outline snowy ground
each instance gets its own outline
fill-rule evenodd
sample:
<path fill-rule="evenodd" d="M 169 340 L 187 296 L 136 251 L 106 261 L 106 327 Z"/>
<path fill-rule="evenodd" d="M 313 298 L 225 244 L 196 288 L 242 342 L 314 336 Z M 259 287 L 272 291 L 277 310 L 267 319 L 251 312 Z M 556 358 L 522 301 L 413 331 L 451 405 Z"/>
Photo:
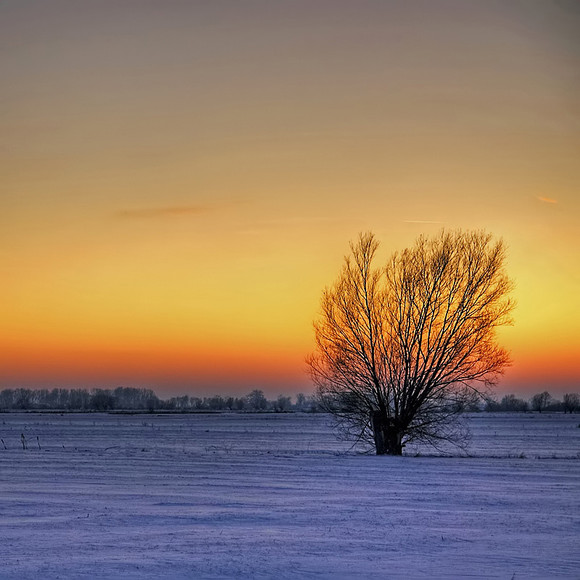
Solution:
<path fill-rule="evenodd" d="M 468 457 L 433 457 L 427 449 L 409 449 L 414 456 L 398 458 L 356 454 L 332 435 L 327 417 L 319 415 L 110 415 L 0 414 L 0 459 L 0 578 L 313 578 L 580 578 L 580 415 L 475 415 L 470 420 L 474 434 Z M 22 450 L 21 434 L 25 435 L 29 449 Z"/>

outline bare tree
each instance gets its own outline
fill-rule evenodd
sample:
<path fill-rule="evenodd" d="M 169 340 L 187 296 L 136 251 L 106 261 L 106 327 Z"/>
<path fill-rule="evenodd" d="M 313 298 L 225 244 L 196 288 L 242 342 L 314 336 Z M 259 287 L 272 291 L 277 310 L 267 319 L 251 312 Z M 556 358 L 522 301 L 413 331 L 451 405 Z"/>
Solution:
<path fill-rule="evenodd" d="M 514 412 L 524 412 L 528 410 L 528 404 L 525 400 L 517 398 L 514 394 L 508 394 L 503 397 L 499 405 L 501 411 Z"/>
<path fill-rule="evenodd" d="M 276 401 L 272 402 L 272 406 L 275 412 L 287 412 L 291 410 L 292 406 L 291 397 L 282 395 L 279 395 Z"/>
<path fill-rule="evenodd" d="M 577 412 L 580 407 L 580 396 L 576 393 L 566 393 L 563 397 L 563 407 L 565 413 L 573 413 Z"/>
<path fill-rule="evenodd" d="M 551 395 L 546 390 L 533 396 L 530 401 L 532 409 L 541 413 L 548 406 L 552 399 Z"/>
<path fill-rule="evenodd" d="M 268 406 L 268 402 L 262 390 L 255 389 L 251 393 L 246 396 L 249 408 L 256 411 L 266 410 Z"/>
<path fill-rule="evenodd" d="M 495 332 L 498 327 L 510 323 L 513 304 L 508 295 L 513 285 L 504 271 L 505 245 L 485 232 L 443 232 L 434 238 L 420 237 L 413 247 L 393 255 L 383 269 L 373 266 L 378 244 L 372 233 L 362 234 L 354 244 L 336 282 L 323 292 L 320 317 L 314 324 L 317 349 L 308 362 L 318 395 L 325 408 L 335 415 L 346 436 L 370 444 L 378 454 L 400 455 L 406 442 L 421 441 L 435 444 L 442 440 L 460 443 L 463 432 L 456 418 L 482 392 L 495 382 L 509 362 L 508 352 L 496 344 Z"/>

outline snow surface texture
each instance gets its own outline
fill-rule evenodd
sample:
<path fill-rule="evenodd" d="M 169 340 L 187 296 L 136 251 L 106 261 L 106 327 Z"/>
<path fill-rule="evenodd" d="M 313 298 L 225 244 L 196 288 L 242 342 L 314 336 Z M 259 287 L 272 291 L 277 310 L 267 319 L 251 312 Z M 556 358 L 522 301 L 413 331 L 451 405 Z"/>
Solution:
<path fill-rule="evenodd" d="M 473 436 L 468 456 L 432 457 L 428 448 L 407 450 L 416 457 L 379 457 L 357 453 L 335 438 L 325 415 L 114 415 L 0 414 L 0 463 L 0 578 L 311 578 L 580 578 L 580 415 L 475 415 L 470 418 Z M 23 451 L 21 433 L 29 448 Z"/>

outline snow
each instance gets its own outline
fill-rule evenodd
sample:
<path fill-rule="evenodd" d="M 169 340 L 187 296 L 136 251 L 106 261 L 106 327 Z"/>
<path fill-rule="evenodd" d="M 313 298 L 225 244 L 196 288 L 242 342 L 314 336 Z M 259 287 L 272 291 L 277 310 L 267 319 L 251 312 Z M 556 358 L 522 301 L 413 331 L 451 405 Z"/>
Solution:
<path fill-rule="evenodd" d="M 326 415 L 116 415 L 2 414 L 0 422 L 0 464 L 0 578 L 442 578 L 580 578 L 580 415 L 471 415 L 473 438 L 467 453 L 438 457 L 428 448 L 409 448 L 405 457 L 364 456 L 335 438 Z M 23 451 L 20 434 L 24 433 L 29 449 Z"/>

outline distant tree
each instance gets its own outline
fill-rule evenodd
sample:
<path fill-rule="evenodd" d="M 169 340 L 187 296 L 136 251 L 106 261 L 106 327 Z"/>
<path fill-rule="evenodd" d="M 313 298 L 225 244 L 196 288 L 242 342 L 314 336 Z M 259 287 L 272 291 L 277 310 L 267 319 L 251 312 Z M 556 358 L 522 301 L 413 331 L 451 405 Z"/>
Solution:
<path fill-rule="evenodd" d="M 47 389 L 40 389 L 32 392 L 33 397 L 33 408 L 38 409 L 48 409 L 48 401 L 50 393 Z"/>
<path fill-rule="evenodd" d="M 577 413 L 580 409 L 580 396 L 576 393 L 566 393 L 563 398 L 563 408 L 565 413 Z"/>
<path fill-rule="evenodd" d="M 46 394 L 45 403 L 47 408 L 54 409 L 58 409 L 67 410 L 71 408 L 71 397 L 74 390 L 65 389 L 61 388 L 54 388 Z M 88 393 L 86 398 L 89 398 Z M 86 393 L 88 391 L 83 391 Z"/>
<path fill-rule="evenodd" d="M 173 408 L 177 410 L 184 411 L 191 409 L 191 403 L 189 395 L 181 395 L 183 396 L 174 397 L 171 399 L 173 402 Z"/>
<path fill-rule="evenodd" d="M 0 410 L 9 410 L 13 409 L 14 405 L 14 393 L 13 389 L 5 389 L 0 392 Z"/>
<path fill-rule="evenodd" d="M 493 397 L 489 396 L 484 398 L 485 402 L 484 409 L 484 411 L 489 412 L 496 412 L 501 411 L 501 407 L 500 403 Z"/>
<path fill-rule="evenodd" d="M 296 401 L 295 408 L 299 411 L 301 411 L 305 409 L 306 405 L 306 396 L 302 393 L 298 393 L 296 396 Z"/>
<path fill-rule="evenodd" d="M 202 410 L 204 407 L 204 402 L 201 398 L 197 397 L 189 397 L 189 406 L 191 409 L 198 410 Z"/>
<path fill-rule="evenodd" d="M 162 405 L 162 409 L 172 411 L 176 409 L 176 404 L 175 397 L 173 397 L 163 401 Z"/>
<path fill-rule="evenodd" d="M 522 399 L 516 398 L 515 394 L 508 394 L 503 397 L 500 404 L 500 410 L 510 412 L 524 412 L 528 410 L 528 403 Z"/>
<path fill-rule="evenodd" d="M 545 391 L 537 394 L 532 397 L 530 402 L 532 409 L 541 413 L 549 404 L 552 398 L 549 392 Z"/>
<path fill-rule="evenodd" d="M 224 410 L 226 407 L 226 401 L 221 395 L 216 395 L 207 399 L 206 400 L 206 407 L 211 410 Z"/>
<path fill-rule="evenodd" d="M 272 406 L 276 412 L 286 412 L 290 411 L 292 407 L 291 398 L 288 396 L 280 395 L 277 399 Z"/>
<path fill-rule="evenodd" d="M 546 411 L 551 412 L 564 412 L 564 406 L 562 401 L 554 398 L 552 398 L 546 408 Z"/>
<path fill-rule="evenodd" d="M 154 394 L 153 395 L 147 398 L 146 401 L 146 409 L 151 413 L 160 408 L 160 401 L 158 397 Z"/>
<path fill-rule="evenodd" d="M 307 396 L 299 394 L 297 397 L 296 405 L 293 407 L 298 411 L 311 413 L 326 412 L 328 411 L 321 405 L 320 400 L 318 396 Z"/>
<path fill-rule="evenodd" d="M 244 397 L 239 397 L 241 398 L 236 398 L 234 399 L 233 408 L 235 410 L 241 411 L 247 408 L 247 399 Z"/>
<path fill-rule="evenodd" d="M 247 397 L 248 407 L 253 410 L 258 411 L 266 410 L 268 406 L 268 402 L 262 390 L 255 389 Z"/>
<path fill-rule="evenodd" d="M 336 282 L 323 292 L 321 317 L 315 322 L 316 351 L 308 361 L 320 400 L 327 410 L 335 415 L 346 436 L 373 445 L 377 454 L 401 455 L 405 443 L 416 441 L 435 443 L 444 440 L 460 443 L 463 432 L 456 420 L 474 395 L 495 382 L 509 361 L 508 352 L 496 344 L 496 328 L 511 322 L 510 314 L 513 304 L 508 295 L 513 285 L 504 271 L 505 251 L 502 241 L 494 242 L 488 233 L 459 231 L 451 233 L 444 232 L 433 238 L 420 237 L 412 248 L 394 254 L 383 269 L 373 266 L 378 243 L 372 234 L 361 235 L 351 251 Z"/>
<path fill-rule="evenodd" d="M 156 398 L 155 394 L 150 390 L 131 387 L 118 387 L 112 393 L 115 400 L 115 408 L 120 409 L 130 409 L 139 410 L 146 409 L 148 404 L 148 400 L 152 398 L 152 404 L 154 398 Z"/>
<path fill-rule="evenodd" d="M 90 405 L 92 409 L 99 411 L 105 411 L 114 409 L 114 405 L 115 401 L 113 395 L 110 390 L 96 389 L 92 393 L 90 401 Z"/>
<path fill-rule="evenodd" d="M 90 408 L 91 397 L 89 391 L 82 389 L 71 389 L 65 401 L 65 397 L 62 388 L 57 395 L 57 399 L 59 402 L 59 408 L 75 410 L 86 410 Z"/>
<path fill-rule="evenodd" d="M 14 405 L 16 409 L 24 410 L 31 409 L 33 400 L 32 393 L 29 389 L 19 388 L 15 390 L 15 401 Z"/>

